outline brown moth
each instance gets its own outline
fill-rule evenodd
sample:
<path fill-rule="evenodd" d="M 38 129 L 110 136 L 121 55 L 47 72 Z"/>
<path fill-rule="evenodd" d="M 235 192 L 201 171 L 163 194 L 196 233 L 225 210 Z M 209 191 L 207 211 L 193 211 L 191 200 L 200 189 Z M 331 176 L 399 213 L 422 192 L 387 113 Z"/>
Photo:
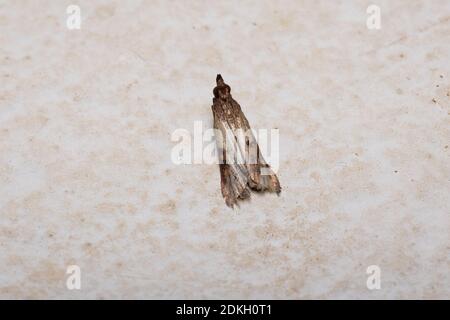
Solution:
<path fill-rule="evenodd" d="M 219 161 L 221 180 L 221 190 L 227 206 L 232 207 L 240 200 L 250 198 L 250 190 L 261 192 L 275 192 L 278 194 L 282 191 L 278 178 L 265 161 L 260 151 L 259 146 L 252 132 L 248 121 L 242 111 L 240 105 L 231 97 L 231 89 L 229 85 L 225 84 L 223 79 L 219 73 L 216 79 L 216 86 L 213 91 L 214 95 L 212 108 L 214 120 L 214 125 Z"/>

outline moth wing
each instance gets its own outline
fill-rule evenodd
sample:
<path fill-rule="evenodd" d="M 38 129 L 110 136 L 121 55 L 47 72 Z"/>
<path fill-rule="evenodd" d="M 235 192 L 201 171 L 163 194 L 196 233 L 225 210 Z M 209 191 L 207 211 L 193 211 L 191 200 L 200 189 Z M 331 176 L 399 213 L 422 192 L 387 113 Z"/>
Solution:
<path fill-rule="evenodd" d="M 241 161 L 240 149 L 235 140 L 233 133 L 227 121 L 222 113 L 214 112 L 214 127 L 216 130 L 215 138 L 216 136 L 217 149 L 219 157 L 221 180 L 221 190 L 226 203 L 229 207 L 233 207 L 237 203 L 239 199 L 246 199 L 250 197 L 250 192 L 248 184 L 248 172 L 245 163 Z"/>
<path fill-rule="evenodd" d="M 250 193 L 249 188 L 247 182 L 246 183 L 247 178 L 243 176 L 240 170 L 237 166 L 233 165 L 225 164 L 220 164 L 221 186 L 222 194 L 224 198 L 227 205 L 231 207 L 238 203 L 238 200 L 246 199 L 250 197 Z"/>
<path fill-rule="evenodd" d="M 249 123 L 239 106 L 240 115 L 244 122 L 243 127 L 248 128 L 245 135 L 244 150 L 246 162 L 246 166 L 248 173 L 248 183 L 251 189 L 258 191 L 263 191 L 276 192 L 278 195 L 281 191 L 281 187 L 278 179 L 276 175 L 264 159 L 256 139 L 252 131 L 251 131 Z"/>

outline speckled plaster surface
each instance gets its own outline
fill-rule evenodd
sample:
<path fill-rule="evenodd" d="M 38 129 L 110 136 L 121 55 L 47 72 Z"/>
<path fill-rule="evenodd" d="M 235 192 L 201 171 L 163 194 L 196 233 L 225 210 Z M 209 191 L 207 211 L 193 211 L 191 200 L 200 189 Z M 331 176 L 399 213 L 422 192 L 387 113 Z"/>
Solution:
<path fill-rule="evenodd" d="M 0 5 L 0 298 L 209 298 L 279 298 L 299 299 L 322 298 L 450 298 L 449 256 L 450 252 L 450 1 L 418 1 L 375 1 L 382 9 L 382 30 L 367 30 L 366 23 L 368 1 L 48 1 L 1 0 Z M 220 193 L 218 168 L 214 165 L 174 165 L 171 160 L 171 133 L 179 127 L 192 131 L 194 120 L 212 126 L 211 101 L 215 75 L 221 72 L 254 127 L 280 129 L 280 168 L 278 173 L 283 189 L 281 196 L 257 196 L 234 211 L 226 207 Z M 81 30 L 69 31 L 66 27 L 66 6 L 79 4 L 83 20 Z M 78 264 L 82 272 L 82 289 L 70 291 L 66 287 L 66 266 Z M 366 289 L 366 269 L 370 264 L 381 267 L 381 290 Z"/>

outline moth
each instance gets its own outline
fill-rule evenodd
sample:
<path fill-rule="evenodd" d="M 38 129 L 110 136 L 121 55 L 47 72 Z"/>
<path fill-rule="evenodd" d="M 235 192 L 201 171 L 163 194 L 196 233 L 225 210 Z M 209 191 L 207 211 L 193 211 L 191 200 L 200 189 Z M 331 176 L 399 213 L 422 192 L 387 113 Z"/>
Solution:
<path fill-rule="evenodd" d="M 225 83 L 220 73 L 216 78 L 216 86 L 213 91 L 214 95 L 212 109 L 214 121 L 214 129 L 220 170 L 221 184 L 221 191 L 226 205 L 232 208 L 236 205 L 238 205 L 238 201 L 250 198 L 250 190 L 258 192 L 270 192 L 280 194 L 281 188 L 279 181 L 276 175 L 270 167 L 265 161 L 262 155 L 257 141 L 252 131 L 248 121 L 241 109 L 240 105 L 232 98 L 231 91 L 231 87 Z"/>

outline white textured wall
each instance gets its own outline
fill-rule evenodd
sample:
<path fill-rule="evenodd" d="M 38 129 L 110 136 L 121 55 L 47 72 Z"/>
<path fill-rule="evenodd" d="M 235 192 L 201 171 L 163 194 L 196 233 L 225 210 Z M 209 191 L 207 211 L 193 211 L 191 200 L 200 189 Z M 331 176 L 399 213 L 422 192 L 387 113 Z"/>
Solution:
<path fill-rule="evenodd" d="M 450 211 L 450 4 L 449 0 L 417 1 L 113 1 L 1 0 L 0 9 L 0 298 L 450 298 Z M 196 119 L 212 126 L 211 101 L 215 77 L 220 71 L 254 128 L 280 128 L 280 179 L 283 189 L 281 196 L 257 196 L 234 211 L 226 207 L 221 195 L 218 166 L 176 166 L 171 161 L 171 134 L 177 127 L 192 130 Z M 83 22 L 79 32 L 66 29 L 66 6 L 72 3 L 81 6 Z M 366 26 L 366 7 L 375 2 L 382 9 L 382 30 L 370 32 Z M 82 290 L 66 290 L 66 266 L 77 263 L 82 269 Z M 366 267 L 374 264 L 381 267 L 382 289 L 373 291 L 366 289 Z"/>

